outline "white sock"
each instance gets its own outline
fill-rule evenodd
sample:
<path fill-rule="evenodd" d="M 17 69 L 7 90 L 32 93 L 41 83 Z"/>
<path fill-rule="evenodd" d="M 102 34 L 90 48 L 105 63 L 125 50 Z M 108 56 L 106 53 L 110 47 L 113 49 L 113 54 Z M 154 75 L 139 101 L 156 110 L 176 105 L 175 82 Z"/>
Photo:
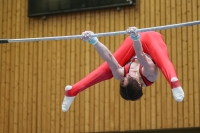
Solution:
<path fill-rule="evenodd" d="M 172 88 L 172 92 L 174 97 L 177 102 L 182 102 L 182 101 L 184 98 L 184 92 L 181 86 L 174 88 Z M 171 80 L 171 82 L 175 82 L 179 80 L 175 77 L 174 76 Z"/>
<path fill-rule="evenodd" d="M 70 97 L 69 97 L 65 95 L 63 100 L 62 107 L 62 111 L 65 112 L 68 110 L 75 97 L 76 96 Z M 65 87 L 65 91 L 70 90 L 71 90 L 72 86 L 69 86 L 69 85 Z"/>

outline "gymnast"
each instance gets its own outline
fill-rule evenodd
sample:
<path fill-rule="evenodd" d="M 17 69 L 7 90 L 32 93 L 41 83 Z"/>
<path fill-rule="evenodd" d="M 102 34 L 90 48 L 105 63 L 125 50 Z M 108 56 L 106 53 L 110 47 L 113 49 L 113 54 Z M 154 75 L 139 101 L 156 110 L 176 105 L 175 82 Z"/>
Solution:
<path fill-rule="evenodd" d="M 124 41 L 118 49 L 112 54 L 105 45 L 100 42 L 97 37 L 91 37 L 92 34 L 95 34 L 91 31 L 86 31 L 81 34 L 83 35 L 82 39 L 92 45 L 104 60 L 105 62 L 81 80 L 73 85 L 72 86 L 68 85 L 65 88 L 65 94 L 64 99 L 62 105 L 62 111 L 65 112 L 68 110 L 76 95 L 87 88 L 93 85 L 98 83 L 112 78 L 113 77 L 120 81 L 120 94 L 123 99 L 128 100 L 134 101 L 139 99 L 143 96 L 142 88 L 152 85 L 156 80 L 158 78 L 159 70 L 163 73 L 171 88 L 174 98 L 178 102 L 182 102 L 184 96 L 184 92 L 179 82 L 175 69 L 168 56 L 168 52 L 166 44 L 164 43 L 162 35 L 160 33 L 153 31 L 144 32 L 140 33 L 137 32 L 137 27 L 129 27 L 126 31 L 129 35 Z"/>

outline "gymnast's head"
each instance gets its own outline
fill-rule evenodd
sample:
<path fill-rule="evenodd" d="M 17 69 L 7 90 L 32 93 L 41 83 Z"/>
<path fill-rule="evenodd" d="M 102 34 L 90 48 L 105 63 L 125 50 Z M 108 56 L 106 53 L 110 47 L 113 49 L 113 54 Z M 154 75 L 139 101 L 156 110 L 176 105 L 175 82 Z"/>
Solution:
<path fill-rule="evenodd" d="M 137 80 L 134 78 L 130 76 L 126 76 L 125 78 L 124 76 L 124 79 L 120 81 L 120 94 L 123 99 L 128 100 L 134 101 L 138 100 L 142 97 L 143 93 L 142 91 L 142 87 L 138 80 Z"/>

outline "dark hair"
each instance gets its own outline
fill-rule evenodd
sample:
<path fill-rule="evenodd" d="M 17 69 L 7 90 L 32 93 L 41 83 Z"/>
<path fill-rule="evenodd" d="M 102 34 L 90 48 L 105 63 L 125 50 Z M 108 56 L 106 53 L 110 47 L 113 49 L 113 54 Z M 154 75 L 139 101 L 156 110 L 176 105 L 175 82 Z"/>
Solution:
<path fill-rule="evenodd" d="M 134 101 L 140 99 L 142 96 L 143 95 L 142 88 L 138 82 L 131 77 L 128 77 L 128 84 L 126 86 L 122 86 L 120 83 L 120 94 L 123 99 L 128 100 Z"/>

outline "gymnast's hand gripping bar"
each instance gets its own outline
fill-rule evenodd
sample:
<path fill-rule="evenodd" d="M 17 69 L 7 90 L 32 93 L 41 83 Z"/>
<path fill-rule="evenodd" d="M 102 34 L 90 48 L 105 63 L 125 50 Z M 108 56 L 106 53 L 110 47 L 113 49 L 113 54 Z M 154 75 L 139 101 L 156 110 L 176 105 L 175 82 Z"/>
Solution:
<path fill-rule="evenodd" d="M 33 38 L 29 38 L 13 39 L 0 39 L 0 43 L 4 43 L 19 42 L 28 42 L 45 41 L 56 40 L 60 40 L 75 39 L 82 38 L 82 35 L 73 35 L 71 36 L 63 36 L 49 37 Z M 180 27 L 186 26 L 190 26 L 200 24 L 200 21 L 191 21 L 193 22 L 188 22 L 176 24 L 167 25 L 154 27 L 139 29 L 138 28 L 137 32 L 143 32 L 150 31 L 161 30 Z M 123 34 L 127 34 L 127 32 L 125 31 L 117 31 L 115 32 L 111 32 L 101 33 L 93 34 L 92 37 L 111 36 Z"/>

